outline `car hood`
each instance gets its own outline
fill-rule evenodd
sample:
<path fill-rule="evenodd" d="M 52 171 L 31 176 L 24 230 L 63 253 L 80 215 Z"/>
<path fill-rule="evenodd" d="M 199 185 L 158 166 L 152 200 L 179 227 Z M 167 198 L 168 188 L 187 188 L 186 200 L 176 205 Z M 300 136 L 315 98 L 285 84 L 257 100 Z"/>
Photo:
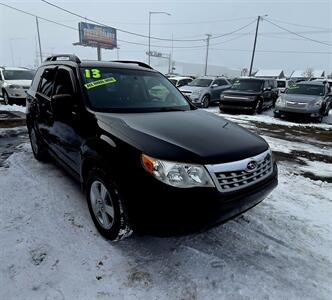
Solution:
<path fill-rule="evenodd" d="M 25 87 L 30 87 L 32 82 L 32 80 L 6 80 L 5 82 L 9 85 L 17 85 Z"/>
<path fill-rule="evenodd" d="M 144 153 L 153 157 L 173 161 L 204 164 L 213 164 L 234 161 L 254 156 L 267 150 L 268 146 L 264 139 L 229 121 L 214 114 L 201 110 L 192 110 L 194 111 L 172 112 L 123 114 L 105 113 L 95 113 L 99 127 L 107 134 L 114 136 L 127 143 Z"/>
<path fill-rule="evenodd" d="M 289 101 L 301 102 L 305 102 L 309 103 L 318 101 L 319 100 L 323 99 L 323 96 L 315 95 L 296 94 L 295 94 L 283 94 L 282 97 L 284 100 Z"/>
<path fill-rule="evenodd" d="M 256 96 L 261 94 L 261 92 L 245 91 L 241 91 L 231 90 L 229 89 L 225 91 L 224 90 L 223 95 L 236 96 Z"/>
<path fill-rule="evenodd" d="M 179 90 L 181 91 L 185 91 L 189 92 L 198 91 L 206 89 L 206 87 L 202 87 L 192 86 L 187 85 L 187 86 L 180 87 Z"/>

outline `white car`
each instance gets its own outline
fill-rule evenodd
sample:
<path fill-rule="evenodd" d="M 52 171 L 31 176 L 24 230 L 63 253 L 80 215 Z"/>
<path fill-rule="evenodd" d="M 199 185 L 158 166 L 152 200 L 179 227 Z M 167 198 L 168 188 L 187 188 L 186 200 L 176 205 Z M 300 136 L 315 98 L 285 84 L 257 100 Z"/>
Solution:
<path fill-rule="evenodd" d="M 173 76 L 175 77 L 170 77 L 169 79 L 177 88 L 178 86 L 178 88 L 186 85 L 192 81 L 194 80 L 190 77 L 185 77 L 177 76 Z"/>
<path fill-rule="evenodd" d="M 290 85 L 291 86 L 294 82 L 292 80 L 282 79 L 277 79 L 277 87 L 279 91 L 279 95 L 281 93 L 285 93 L 286 89 L 288 89 Z"/>
<path fill-rule="evenodd" d="M 34 71 L 29 69 L 24 68 L 4 67 L 0 67 L 0 95 L 3 99 L 3 100 L 6 105 L 16 102 L 24 105 L 26 96 L 26 91 L 30 88 L 32 80 L 34 76 Z"/>

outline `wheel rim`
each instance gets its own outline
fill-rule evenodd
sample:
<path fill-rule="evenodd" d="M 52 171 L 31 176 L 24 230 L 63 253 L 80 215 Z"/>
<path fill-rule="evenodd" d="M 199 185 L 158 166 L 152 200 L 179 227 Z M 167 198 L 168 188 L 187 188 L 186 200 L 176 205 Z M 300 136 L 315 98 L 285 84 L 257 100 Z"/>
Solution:
<path fill-rule="evenodd" d="M 37 152 L 38 154 L 38 146 L 36 134 L 34 129 L 31 129 L 30 136 L 30 138 L 32 149 L 36 155 Z"/>
<path fill-rule="evenodd" d="M 8 106 L 9 102 L 8 96 L 5 92 L 3 96 L 4 98 L 4 102 L 6 106 L 7 104 Z"/>
<path fill-rule="evenodd" d="M 203 105 L 205 108 L 208 107 L 208 106 L 209 102 L 208 104 L 209 101 L 207 96 L 206 95 L 203 99 Z"/>
<path fill-rule="evenodd" d="M 109 192 L 103 183 L 97 180 L 96 180 L 91 184 L 90 191 L 90 200 L 93 213 L 98 222 L 102 228 L 109 230 L 112 226 L 114 222 L 114 210 L 113 201 L 111 197 Z"/>

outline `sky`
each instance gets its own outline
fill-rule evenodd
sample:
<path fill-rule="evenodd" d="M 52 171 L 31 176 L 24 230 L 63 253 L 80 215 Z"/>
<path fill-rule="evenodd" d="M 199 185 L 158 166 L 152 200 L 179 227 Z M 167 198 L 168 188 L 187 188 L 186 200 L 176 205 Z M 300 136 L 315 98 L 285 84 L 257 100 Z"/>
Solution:
<path fill-rule="evenodd" d="M 322 69 L 332 73 L 332 0 L 288 0 L 272 1 L 268 0 L 244 1 L 235 0 L 203 1 L 170 0 L 136 1 L 84 1 L 80 0 L 64 1 L 48 0 L 53 3 L 83 16 L 117 28 L 148 36 L 148 21 L 149 11 L 162 11 L 171 14 L 170 16 L 163 14 L 153 14 L 151 20 L 151 36 L 169 39 L 199 39 L 199 41 L 173 42 L 173 60 L 182 62 L 204 63 L 206 52 L 206 34 L 211 34 L 208 64 L 238 69 L 249 68 L 254 39 L 257 15 L 267 15 L 259 25 L 256 54 L 255 53 L 254 69 L 283 69 L 287 74 L 296 69 L 303 70 L 307 68 Z M 31 66 L 36 63 L 37 43 L 36 21 L 33 17 L 0 5 L 0 65 L 10 65 Z M 75 53 L 84 59 L 96 59 L 96 49 L 72 45 L 78 41 L 78 34 L 76 30 L 39 20 L 42 49 L 44 56 L 54 53 Z M 131 35 L 118 31 L 119 50 L 102 50 L 102 56 L 104 60 L 127 59 L 147 61 L 148 38 Z M 4 1 L 0 2 L 77 29 L 79 22 L 84 20 L 53 7 L 39 0 L 31 1 Z M 151 39 L 151 49 L 167 54 L 171 53 L 172 42 Z M 126 42 L 137 42 L 145 45 L 134 45 Z M 217 36 L 234 32 L 234 33 L 219 38 Z M 288 31 L 297 33 L 302 36 L 292 34 Z M 237 29 L 246 26 L 242 30 Z"/>

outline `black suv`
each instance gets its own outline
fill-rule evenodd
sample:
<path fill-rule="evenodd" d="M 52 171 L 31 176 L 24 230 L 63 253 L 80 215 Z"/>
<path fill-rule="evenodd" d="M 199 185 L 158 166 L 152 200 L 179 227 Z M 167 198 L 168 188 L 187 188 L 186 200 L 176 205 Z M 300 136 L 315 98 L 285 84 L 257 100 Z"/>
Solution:
<path fill-rule="evenodd" d="M 273 107 L 278 97 L 279 92 L 277 87 L 277 83 L 275 79 L 249 78 L 241 78 L 235 80 L 231 88 L 225 91 L 221 94 L 219 107 L 221 111 L 232 110 L 243 110 L 247 111 L 251 113 L 259 113 L 268 108 Z"/>
<path fill-rule="evenodd" d="M 277 184 L 277 168 L 268 145 L 262 138 L 214 114 L 196 109 L 167 78 L 144 63 L 124 61 L 119 62 L 80 61 L 78 57 L 69 54 L 49 57 L 38 69 L 27 97 L 27 123 L 33 152 L 36 159 L 43 160 L 51 156 L 79 180 L 86 193 L 90 213 L 97 228 L 105 237 L 114 240 L 128 236 L 133 230 L 141 234 L 153 234 L 161 236 L 194 232 L 221 223 L 242 213 L 262 201 Z"/>

